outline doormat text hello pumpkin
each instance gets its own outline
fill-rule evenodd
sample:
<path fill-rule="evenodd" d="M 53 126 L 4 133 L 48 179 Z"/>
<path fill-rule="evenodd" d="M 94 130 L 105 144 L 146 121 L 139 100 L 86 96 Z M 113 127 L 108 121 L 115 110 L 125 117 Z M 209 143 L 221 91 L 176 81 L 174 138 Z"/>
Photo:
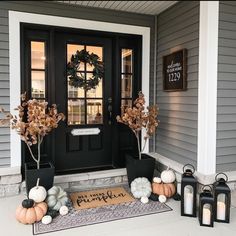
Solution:
<path fill-rule="evenodd" d="M 79 192 L 71 193 L 70 196 L 71 199 L 74 207 L 78 210 L 84 209 L 93 208 L 109 205 L 113 205 L 122 203 L 131 202 L 135 200 L 123 187 L 115 187 L 113 188 L 108 188 L 95 190 Z"/>

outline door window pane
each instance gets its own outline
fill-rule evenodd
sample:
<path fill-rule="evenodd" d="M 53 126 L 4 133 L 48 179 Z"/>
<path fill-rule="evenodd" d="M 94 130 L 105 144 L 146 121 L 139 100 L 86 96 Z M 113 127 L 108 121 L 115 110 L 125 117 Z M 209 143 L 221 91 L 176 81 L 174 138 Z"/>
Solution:
<path fill-rule="evenodd" d="M 69 101 L 68 99 L 68 118 L 67 116 L 68 121 L 68 125 L 74 125 L 85 124 L 85 105 L 84 100 L 80 99 L 74 100 L 70 99 Z"/>
<path fill-rule="evenodd" d="M 133 62 L 132 49 L 122 49 L 121 56 L 122 56 L 122 60 L 121 63 L 122 67 L 121 72 L 124 73 L 132 73 L 132 66 Z"/>
<path fill-rule="evenodd" d="M 122 75 L 121 78 L 121 97 L 124 98 L 132 98 L 132 75 Z"/>
<path fill-rule="evenodd" d="M 68 93 L 68 125 L 91 124 L 102 124 L 103 122 L 103 83 L 102 78 L 99 82 L 95 89 L 84 90 L 82 87 L 75 87 L 70 81 L 69 77 L 67 77 L 67 81 L 68 85 L 67 87 Z M 103 47 L 86 45 L 67 44 L 67 63 L 71 61 L 71 56 L 76 53 L 76 51 L 86 50 L 91 55 L 92 53 L 97 55 L 99 57 L 99 61 L 103 59 Z M 93 78 L 93 71 L 94 67 L 88 63 L 85 65 L 80 62 L 80 66 L 77 70 L 77 75 L 81 77 L 84 81 L 88 81 Z M 79 100 L 82 103 L 78 104 Z M 78 98 L 80 99 L 73 99 Z"/>
<path fill-rule="evenodd" d="M 45 59 L 46 61 L 45 52 L 45 44 L 46 43 L 42 42 L 31 41 L 31 68 L 34 69 L 45 69 Z"/>
<path fill-rule="evenodd" d="M 32 98 L 45 98 L 45 71 L 31 71 L 31 86 L 32 94 Z"/>
<path fill-rule="evenodd" d="M 93 99 L 89 100 L 87 100 L 87 123 L 90 124 L 99 124 L 103 123 L 103 104 L 101 99 L 97 100 Z"/>

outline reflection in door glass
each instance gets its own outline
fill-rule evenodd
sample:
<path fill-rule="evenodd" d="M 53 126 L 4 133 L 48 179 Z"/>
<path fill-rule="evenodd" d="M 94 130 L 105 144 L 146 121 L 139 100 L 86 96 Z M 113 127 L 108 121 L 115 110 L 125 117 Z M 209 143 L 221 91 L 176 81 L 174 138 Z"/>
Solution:
<path fill-rule="evenodd" d="M 91 99 L 92 100 L 87 100 L 87 123 L 90 124 L 99 124 L 103 123 L 103 106 L 102 101 L 100 98 L 99 100 Z"/>
<path fill-rule="evenodd" d="M 71 125 L 85 124 L 85 107 L 84 100 L 80 99 L 76 99 L 74 100 L 70 99 L 69 101 L 68 99 L 68 114 L 67 118 L 68 120 L 68 124 Z"/>
<path fill-rule="evenodd" d="M 132 73 L 132 68 L 133 58 L 132 51 L 134 50 L 130 49 L 122 49 L 122 68 L 121 72 L 124 73 Z"/>
<path fill-rule="evenodd" d="M 132 75 L 122 75 L 121 82 L 121 94 L 122 92 L 121 97 L 124 98 L 132 98 Z"/>
<path fill-rule="evenodd" d="M 68 105 L 68 125 L 93 124 L 103 124 L 103 79 L 101 79 L 98 85 L 93 89 L 87 90 L 87 91 L 82 88 L 78 87 L 78 88 L 71 86 L 69 82 L 71 81 L 67 78 Z M 76 53 L 76 51 L 86 50 L 91 54 L 96 54 L 102 61 L 103 57 L 103 47 L 97 46 L 81 45 L 71 44 L 67 44 L 67 62 L 71 61 L 71 56 Z M 80 63 L 80 64 L 77 70 L 77 75 L 80 76 L 84 80 L 88 80 L 93 78 L 93 69 L 95 68 L 88 63 Z"/>
<path fill-rule="evenodd" d="M 30 41 L 31 53 L 31 97 L 34 98 L 40 99 L 44 99 L 46 95 L 45 92 L 45 82 L 46 72 L 46 68 L 45 63 L 46 65 L 45 46 L 45 42 L 37 41 Z"/>

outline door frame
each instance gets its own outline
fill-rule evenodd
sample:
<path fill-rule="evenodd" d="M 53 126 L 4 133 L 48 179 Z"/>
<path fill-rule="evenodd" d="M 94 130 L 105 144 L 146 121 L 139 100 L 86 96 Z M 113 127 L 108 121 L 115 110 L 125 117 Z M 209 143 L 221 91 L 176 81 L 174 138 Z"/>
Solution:
<path fill-rule="evenodd" d="M 12 114 L 16 114 L 14 108 L 18 106 L 20 100 L 21 88 L 21 69 L 20 48 L 20 23 L 28 23 L 44 25 L 65 27 L 70 28 L 85 29 L 90 30 L 129 34 L 141 35 L 143 40 L 142 45 L 142 90 L 146 97 L 146 104 L 149 105 L 149 88 L 150 66 L 150 27 L 137 26 L 131 25 L 112 23 L 98 21 L 78 19 L 74 18 L 54 16 L 13 11 L 9 11 L 9 58 L 10 70 L 9 68 L 10 76 L 10 111 Z M 11 167 L 21 166 L 21 145 L 21 141 L 19 136 L 14 130 L 10 130 Z M 146 154 L 149 150 L 149 144 L 148 141 L 144 151 Z M 142 141 L 144 135 L 142 132 Z"/>

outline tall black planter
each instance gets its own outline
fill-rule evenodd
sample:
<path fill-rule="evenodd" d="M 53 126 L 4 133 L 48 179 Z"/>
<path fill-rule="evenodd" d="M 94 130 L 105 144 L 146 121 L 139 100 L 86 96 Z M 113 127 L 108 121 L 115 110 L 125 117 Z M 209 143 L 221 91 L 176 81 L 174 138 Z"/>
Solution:
<path fill-rule="evenodd" d="M 126 165 L 128 180 L 129 186 L 135 178 L 141 177 L 145 177 L 151 182 L 152 182 L 155 166 L 155 159 L 152 157 L 151 157 L 146 154 L 142 154 L 142 157 L 140 161 L 139 159 L 127 154 L 126 157 Z"/>
<path fill-rule="evenodd" d="M 40 179 L 39 185 L 44 187 L 47 191 L 49 189 L 53 186 L 54 178 L 55 168 L 51 162 L 47 162 L 49 163 L 44 163 L 40 164 L 40 169 L 37 169 L 37 167 L 36 163 L 26 163 L 25 166 L 25 178 L 27 195 L 32 187 L 36 186 L 37 180 L 39 177 Z"/>

